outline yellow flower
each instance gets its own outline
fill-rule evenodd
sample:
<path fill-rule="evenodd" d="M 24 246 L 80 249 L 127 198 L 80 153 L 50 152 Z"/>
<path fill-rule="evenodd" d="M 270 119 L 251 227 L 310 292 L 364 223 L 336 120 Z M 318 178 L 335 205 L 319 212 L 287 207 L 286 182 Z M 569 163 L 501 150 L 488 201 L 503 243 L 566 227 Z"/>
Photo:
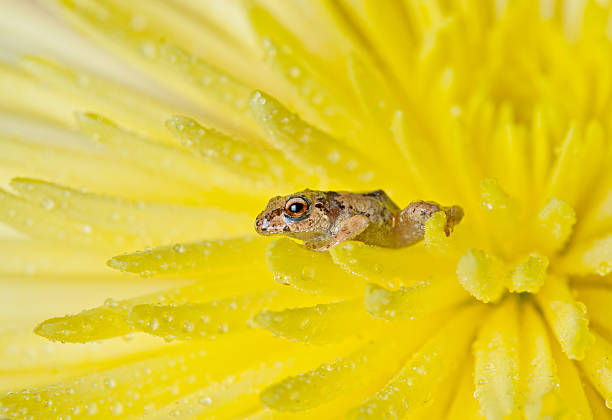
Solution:
<path fill-rule="evenodd" d="M 13 419 L 141 418 L 229 418 L 592 419 L 609 419 L 612 400 L 612 49 L 611 9 L 608 0 L 529 1 L 355 0 L 272 1 L 55 0 L 55 12 L 107 52 L 99 50 L 25 2 L 5 3 L 1 23 L 14 49 L 2 42 L 0 134 L 0 160 L 6 186 L 0 193 L 0 220 L 11 228 L 2 231 L 3 327 L 0 331 L 0 415 Z M 339 190 L 383 189 L 401 206 L 419 198 L 463 206 L 465 218 L 449 238 L 444 234 L 445 215 L 439 212 L 428 221 L 423 243 L 405 249 L 384 249 L 347 241 L 324 253 L 312 252 L 292 240 L 256 237 L 251 224 L 270 197 L 305 188 Z M 14 57 L 28 50 L 44 54 Z"/>

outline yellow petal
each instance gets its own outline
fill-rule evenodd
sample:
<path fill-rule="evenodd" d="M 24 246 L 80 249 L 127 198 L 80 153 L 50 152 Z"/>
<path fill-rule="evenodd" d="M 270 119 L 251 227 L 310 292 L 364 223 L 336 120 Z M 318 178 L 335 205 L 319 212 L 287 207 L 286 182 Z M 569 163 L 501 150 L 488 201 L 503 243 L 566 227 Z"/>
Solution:
<path fill-rule="evenodd" d="M 259 326 L 268 330 L 278 336 L 291 340 L 307 343 L 324 344 L 345 339 L 352 336 L 372 335 L 379 330 L 389 326 L 385 322 L 374 319 L 367 314 L 360 300 L 352 300 L 344 302 L 337 302 L 326 304 L 320 304 L 315 306 L 291 309 L 280 311 L 266 310 L 259 313 L 255 316 L 254 320 Z"/>
<path fill-rule="evenodd" d="M 374 188 L 375 182 L 375 173 L 371 170 L 372 166 L 371 162 L 365 157 L 316 128 L 303 121 L 297 116 L 293 114 L 275 99 L 261 92 L 257 91 L 251 95 L 250 106 L 258 123 L 268 139 L 274 147 L 280 150 L 294 163 L 317 178 L 319 184 L 331 188 L 342 186 L 350 188 Z"/>
<path fill-rule="evenodd" d="M 567 255 L 562 259 L 561 264 L 565 271 L 571 274 L 577 275 L 596 274 L 600 276 L 604 276 L 612 272 L 612 235 L 607 236 L 592 240 L 584 244 L 577 246 L 569 251 Z"/>
<path fill-rule="evenodd" d="M 75 71 L 45 59 L 36 57 L 24 57 L 21 63 L 25 70 L 38 80 L 43 81 L 58 95 L 66 98 L 71 104 L 71 112 L 79 108 L 98 112 L 108 116 L 122 125 L 152 138 L 163 144 L 173 144 L 171 136 L 164 130 L 163 123 L 165 117 L 171 113 L 171 108 L 127 86 L 114 83 L 89 73 Z M 122 101 L 117 101 L 118 96 Z"/>
<path fill-rule="evenodd" d="M 612 305 L 609 304 L 612 302 L 612 290 L 604 285 L 583 285 L 577 284 L 575 291 L 578 299 L 585 304 L 588 311 L 589 321 L 597 327 L 605 330 L 612 335 Z"/>
<path fill-rule="evenodd" d="M 447 219 L 446 212 L 440 211 L 433 214 L 426 222 L 425 227 L 424 244 L 426 248 L 444 253 L 448 251 L 450 239 L 446 234 L 445 230 Z"/>
<path fill-rule="evenodd" d="M 203 387 L 192 393 L 161 407 L 146 411 L 146 419 L 165 420 L 169 418 L 188 419 L 226 418 L 237 418 L 243 414 L 257 411 L 261 406 L 259 394 L 263 388 L 276 380 L 294 372 L 297 366 L 303 366 L 307 363 L 302 360 L 288 360 L 282 363 L 268 361 L 229 377 L 225 380 Z"/>
<path fill-rule="evenodd" d="M 415 42 L 414 35 L 411 31 L 410 27 L 403 18 L 405 15 L 402 4 L 393 2 L 382 4 L 378 4 L 372 1 L 367 1 L 363 4 L 367 25 L 363 26 L 369 30 L 369 34 L 373 39 L 376 44 L 376 50 L 391 68 L 395 76 L 405 89 L 410 90 L 412 78 L 406 77 L 406 71 L 413 67 L 410 62 L 411 60 L 411 54 L 407 54 L 407 51 L 411 51 Z"/>
<path fill-rule="evenodd" d="M 57 141 L 52 145 L 39 142 L 29 138 L 0 136 L 0 143 L 3 153 L 2 158 L 4 167 L 12 171 L 11 177 L 16 173 L 34 178 L 40 178 L 81 188 L 87 187 L 88 190 L 122 197 L 133 200 L 167 201 L 176 203 L 197 202 L 202 201 L 202 193 L 182 182 L 177 182 L 154 173 L 146 171 L 127 162 L 118 162 L 114 155 L 100 151 L 66 146 Z M 67 136 L 68 131 L 63 132 Z"/>
<path fill-rule="evenodd" d="M 581 367 L 590 381 L 604 399 L 608 408 L 612 407 L 612 344 L 603 337 L 594 332 L 595 339 L 593 345 L 586 351 L 584 359 L 579 362 Z"/>
<path fill-rule="evenodd" d="M 431 195 L 435 194 L 438 199 L 442 201 L 451 195 L 448 182 L 443 172 L 430 169 L 438 167 L 436 162 L 438 158 L 432 145 L 428 142 L 424 140 L 416 133 L 414 128 L 409 126 L 408 118 L 403 111 L 399 110 L 394 113 L 390 126 L 391 131 L 394 140 L 400 152 L 407 163 L 406 170 L 409 171 L 410 177 L 413 181 L 407 186 L 410 193 L 412 191 L 423 194 Z"/>
<path fill-rule="evenodd" d="M 34 179 L 16 178 L 11 181 L 11 187 L 32 203 L 36 203 L 45 210 L 49 218 L 53 215 L 89 224 L 94 229 L 99 228 L 119 235 L 128 234 L 134 237 L 134 242 L 130 243 L 130 247 L 142 247 L 162 243 L 193 240 L 205 237 L 225 237 L 252 232 L 252 221 L 248 215 L 209 207 L 175 206 L 153 203 L 136 202 L 84 192 Z M 178 211 L 181 215 L 180 219 L 176 217 Z"/>
<path fill-rule="evenodd" d="M 551 343 L 554 360 L 557 366 L 557 374 L 559 379 L 558 390 L 558 396 L 549 394 L 543 398 L 541 415 L 545 415 L 558 416 L 562 418 L 564 414 L 567 418 L 589 419 L 593 417 L 584 391 L 584 381 L 579 372 L 576 365 L 562 352 L 560 346 L 556 343 Z"/>
<path fill-rule="evenodd" d="M 342 297 L 362 295 L 365 290 L 365 284 L 362 280 L 345 272 L 334 264 L 328 253 L 323 253 L 311 251 L 289 239 L 280 239 L 270 244 L 266 253 L 266 259 L 269 269 L 274 273 L 275 279 L 278 283 L 291 285 L 296 289 L 323 296 Z"/>
<path fill-rule="evenodd" d="M 61 95 L 41 88 L 34 76 L 26 74 L 12 66 L 2 63 L 0 66 L 0 87 L 4 93 L 2 100 L 3 113 L 5 109 L 10 110 L 14 113 L 33 116 L 41 120 L 46 120 L 61 125 L 70 125 L 73 120 L 74 105 L 68 100 L 61 97 Z M 44 106 L 50 103 L 54 103 L 53 107 Z"/>
<path fill-rule="evenodd" d="M 354 117 L 353 103 L 346 86 L 342 86 L 343 81 L 329 76 L 329 72 L 321 71 L 325 67 L 318 56 L 314 55 L 304 48 L 301 42 L 284 29 L 266 10 L 260 7 L 255 6 L 249 11 L 252 24 L 262 39 L 262 43 L 266 62 L 287 84 L 301 104 L 297 106 L 302 110 L 305 117 L 316 122 L 319 127 L 331 129 L 334 134 L 341 135 L 347 133 L 352 137 L 358 128 L 358 124 Z"/>
<path fill-rule="evenodd" d="M 119 273 L 111 271 L 105 264 L 108 254 L 104 251 L 85 249 L 81 246 L 58 245 L 56 241 L 11 239 L 0 240 L 0 272 L 5 276 L 38 276 L 46 278 L 61 276 L 70 277 L 93 276 L 116 277 Z"/>
<path fill-rule="evenodd" d="M 573 227 L 576 222 L 576 215 L 574 209 L 567 203 L 556 198 L 551 198 L 539 212 L 536 219 L 536 235 L 534 239 L 543 253 L 549 253 L 557 250 L 563 247 L 573 231 Z"/>
<path fill-rule="evenodd" d="M 5 326 L 0 333 L 0 390 L 5 391 L 13 391 L 35 384 L 53 383 L 65 379 L 88 374 L 93 368 L 98 369 L 107 368 L 124 363 L 125 358 L 139 353 L 158 349 L 162 344 L 155 338 L 143 336 L 133 337 L 129 340 L 121 339 L 109 340 L 102 343 L 73 344 L 57 343 L 51 343 L 46 339 L 35 335 L 32 331 L 32 325 L 14 327 L 5 322 Z"/>
<path fill-rule="evenodd" d="M 606 406 L 605 401 L 597 392 L 589 382 L 583 384 L 586 395 L 591 409 L 593 414 L 593 419 L 604 419 L 609 416 L 610 412 L 608 407 Z"/>
<path fill-rule="evenodd" d="M 196 103 L 205 105 L 212 112 L 206 113 L 218 116 L 216 125 L 257 137 L 252 120 L 244 118 L 250 89 L 230 75 L 210 65 L 206 61 L 175 45 L 170 41 L 160 41 L 159 27 L 154 27 L 147 22 L 152 16 L 143 16 L 141 12 L 135 20 L 130 8 L 110 0 L 96 2 L 88 0 L 77 3 L 62 0 L 63 9 L 76 25 L 115 50 L 128 55 L 131 60 L 143 68 L 151 75 L 174 90 L 181 93 Z M 159 19 L 162 26 L 165 19 L 171 19 L 172 9 L 163 18 Z M 163 124 L 163 120 L 173 112 L 167 112 L 164 117 L 158 124 Z"/>
<path fill-rule="evenodd" d="M 142 276 L 149 276 L 165 274 L 191 275 L 197 273 L 213 273 L 238 271 L 243 270 L 247 267 L 255 269 L 265 267 L 264 260 L 264 251 L 268 241 L 261 238 L 247 237 L 222 240 L 204 241 L 192 243 L 180 243 L 170 246 L 164 246 L 132 253 L 115 256 L 107 262 L 110 267 L 123 271 L 140 274 Z M 233 264 L 238 257 L 242 263 L 238 268 Z"/>
<path fill-rule="evenodd" d="M 507 275 L 504 264 L 494 256 L 486 254 L 484 251 L 475 249 L 468 249 L 465 254 L 461 257 L 457 266 L 457 275 L 460 283 L 469 293 L 477 299 L 486 303 L 498 301 L 504 293 Z"/>
<path fill-rule="evenodd" d="M 238 332 L 253 326 L 251 319 L 255 314 L 263 308 L 277 308 L 304 303 L 304 297 L 291 290 L 269 290 L 251 294 L 235 296 L 223 299 L 213 300 L 203 303 L 187 303 L 176 305 L 142 304 L 133 306 L 127 314 L 127 323 L 141 331 L 162 337 L 168 341 L 174 340 L 213 339 L 224 334 Z"/>
<path fill-rule="evenodd" d="M 126 233 L 114 233 L 102 228 L 94 229 L 90 223 L 67 218 L 61 215 L 51 214 L 44 208 L 39 205 L 24 200 L 0 189 L 0 220 L 20 231 L 36 239 L 57 240 L 64 240 L 72 244 L 78 244 L 89 245 L 94 248 L 108 249 L 109 246 L 135 243 L 134 235 Z"/>
<path fill-rule="evenodd" d="M 412 348 L 416 347 L 427 335 L 427 327 L 422 323 L 412 327 L 409 340 L 407 335 L 392 338 L 388 336 L 376 341 L 369 342 L 352 353 L 324 364 L 310 371 L 284 379 L 280 382 L 269 387 L 261 394 L 262 401 L 268 406 L 276 410 L 294 412 L 308 410 L 321 405 L 348 393 L 356 393 L 363 394 L 363 388 L 374 390 L 383 386 L 386 381 L 401 367 L 401 362 Z"/>
<path fill-rule="evenodd" d="M 77 379 L 69 379 L 54 385 L 10 394 L 0 400 L 2 406 L 0 414 L 21 420 L 31 416 L 35 418 L 51 418 L 61 416 L 85 414 L 91 417 L 106 418 L 118 416 L 140 415 L 156 407 L 164 406 L 217 382 L 218 388 L 222 388 L 221 383 L 242 371 L 265 363 L 271 365 L 275 363 L 295 365 L 295 352 L 301 362 L 297 369 L 306 369 L 323 360 L 321 352 L 311 352 L 312 358 L 303 356 L 308 353 L 300 351 L 298 345 L 285 341 L 281 342 L 260 331 L 250 332 L 209 342 L 168 347 L 162 352 L 145 353 L 117 367 L 94 372 Z M 259 344 L 246 353 L 242 350 L 253 340 Z M 336 347 L 332 352 L 347 351 L 341 347 Z M 230 364 L 224 363 L 229 357 L 234 361 Z"/>
<path fill-rule="evenodd" d="M 372 316 L 389 320 L 422 318 L 444 308 L 451 307 L 463 301 L 469 300 L 469 296 L 454 277 L 445 277 L 433 278 L 410 287 L 403 287 L 395 291 L 390 291 L 374 284 L 368 284 L 364 304 L 367 310 Z"/>
<path fill-rule="evenodd" d="M 476 388 L 475 394 L 480 404 L 480 414 L 487 418 L 520 419 L 520 408 L 522 398 L 519 388 L 519 357 L 518 350 L 519 338 L 518 334 L 517 301 L 512 297 L 510 297 L 490 315 L 482 327 L 474 344 L 475 366 L 474 381 Z"/>
<path fill-rule="evenodd" d="M 521 245 L 516 234 L 517 230 L 520 229 L 519 216 L 520 208 L 514 199 L 503 189 L 495 178 L 485 178 L 480 183 L 480 191 L 481 209 L 484 213 L 485 220 L 489 226 L 494 226 L 489 233 L 495 247 L 504 255 L 513 255 Z"/>
<path fill-rule="evenodd" d="M 233 274 L 225 274 L 218 277 L 212 277 L 181 288 L 174 288 L 151 294 L 120 301 L 110 298 L 106 300 L 103 306 L 85 310 L 78 314 L 48 319 L 43 322 L 36 328 L 35 332 L 40 335 L 56 341 L 81 343 L 99 340 L 126 334 L 134 330 L 134 323 L 128 323 L 128 319 L 131 309 L 136 305 L 152 303 L 157 304 L 184 304 L 188 302 L 199 302 L 225 298 L 242 293 L 264 290 L 273 284 L 267 272 L 252 271 L 247 274 L 240 272 Z M 138 326 L 143 329 L 148 328 L 151 333 L 156 329 L 151 326 L 152 318 L 147 326 L 145 322 Z M 142 307 L 141 315 L 146 317 L 148 307 Z M 245 277 L 250 280 L 245 284 Z M 176 325 L 169 326 L 176 329 Z"/>
<path fill-rule="evenodd" d="M 394 249 L 369 246 L 361 242 L 347 241 L 331 248 L 329 252 L 334 262 L 348 272 L 372 282 L 395 289 L 404 286 L 411 286 L 419 283 L 429 276 L 449 274 L 453 272 L 452 262 L 437 253 L 432 254 L 423 246 L 419 244 L 408 248 Z"/>
<path fill-rule="evenodd" d="M 38 325 L 35 330 L 35 333 L 43 337 L 56 341 L 75 343 L 82 343 L 96 341 L 128 334 L 133 330 L 133 327 L 126 323 L 125 316 L 127 312 L 127 307 L 122 308 L 116 302 L 109 300 L 104 306 L 95 309 L 84 311 L 76 315 L 53 318 L 47 320 Z"/>
<path fill-rule="evenodd" d="M 253 186 L 259 188 L 263 185 L 269 187 L 274 184 L 277 188 L 288 179 L 285 172 L 289 167 L 281 154 L 277 151 L 268 149 L 255 144 L 241 141 L 212 129 L 205 128 L 192 119 L 185 117 L 174 117 L 165 123 L 172 134 L 180 140 L 182 144 L 198 156 L 231 172 L 242 176 L 246 184 L 251 185 L 252 180 L 256 180 Z"/>
<path fill-rule="evenodd" d="M 380 418 L 390 415 L 396 418 L 402 418 L 414 410 L 426 405 L 429 400 L 433 398 L 439 386 L 444 383 L 454 372 L 465 355 L 477 324 L 477 317 L 482 314 L 478 307 L 472 306 L 459 313 L 426 342 L 411 358 L 402 369 L 385 387 L 369 398 L 361 405 L 352 409 L 348 414 L 348 418 L 355 419 Z"/>
<path fill-rule="evenodd" d="M 524 401 L 523 412 L 526 419 L 531 420 L 536 420 L 547 414 L 543 408 L 545 398 L 554 401 L 554 406 L 558 406 L 560 402 L 560 396 L 555 389 L 558 379 L 556 372 L 557 368 L 552 353 L 546 327 L 541 317 L 530 304 L 523 304 L 521 308 L 523 312 L 521 322 L 521 329 L 523 333 L 520 339 L 521 353 L 521 382 Z"/>
<path fill-rule="evenodd" d="M 454 398 L 448 409 L 446 419 L 451 420 L 481 420 L 485 419 L 479 413 L 480 406 L 475 396 L 475 387 L 473 378 L 474 370 L 474 364 L 470 355 L 469 359 L 465 362 L 461 373 L 460 378 Z"/>
<path fill-rule="evenodd" d="M 528 199 L 528 194 L 525 193 L 528 186 L 528 171 L 526 150 L 527 138 L 524 131 L 520 125 L 515 123 L 512 115 L 508 115 L 507 119 L 502 117 L 499 124 L 494 133 L 491 143 L 491 152 L 492 158 L 491 165 L 495 173 L 513 197 Z M 502 115 L 506 109 L 502 108 Z"/>
<path fill-rule="evenodd" d="M 573 124 L 569 129 L 561 146 L 558 158 L 552 166 L 546 196 L 553 197 L 558 197 L 575 207 L 581 206 L 579 200 L 585 192 L 583 186 L 591 184 L 601 161 L 605 154 L 605 143 L 603 130 L 598 123 L 590 123 L 584 131 L 579 128 L 577 124 Z"/>
<path fill-rule="evenodd" d="M 543 284 L 546 278 L 549 262 L 547 257 L 536 254 L 531 254 L 520 263 L 510 274 L 508 287 L 510 291 L 520 293 L 522 292 L 537 293 Z"/>
<path fill-rule="evenodd" d="M 534 196 L 538 196 L 542 194 L 542 189 L 546 181 L 551 161 L 551 156 L 550 149 L 552 140 L 550 135 L 547 131 L 548 118 L 546 117 L 542 107 L 537 107 L 534 112 L 532 123 L 530 129 L 531 133 L 532 167 L 533 180 L 534 184 L 532 188 L 534 192 Z"/>
<path fill-rule="evenodd" d="M 587 309 L 583 303 L 575 301 L 568 287 L 566 279 L 550 276 L 546 280 L 544 286 L 536 296 L 538 302 L 550 326 L 562 347 L 564 353 L 571 359 L 581 360 L 584 356 L 586 351 L 593 341 L 593 335 L 590 333 L 588 325 L 589 321 L 586 315 Z"/>
<path fill-rule="evenodd" d="M 164 174 L 165 178 L 170 178 L 189 185 L 201 193 L 206 192 L 206 196 L 218 195 L 226 199 L 227 195 L 223 190 L 228 190 L 237 193 L 251 193 L 248 183 L 230 173 L 208 163 L 197 160 L 189 153 L 162 145 L 152 144 L 146 139 L 133 135 L 118 127 L 111 121 L 99 115 L 91 113 L 78 113 L 77 120 L 81 129 L 103 145 L 120 160 L 125 160 L 148 171 Z"/>

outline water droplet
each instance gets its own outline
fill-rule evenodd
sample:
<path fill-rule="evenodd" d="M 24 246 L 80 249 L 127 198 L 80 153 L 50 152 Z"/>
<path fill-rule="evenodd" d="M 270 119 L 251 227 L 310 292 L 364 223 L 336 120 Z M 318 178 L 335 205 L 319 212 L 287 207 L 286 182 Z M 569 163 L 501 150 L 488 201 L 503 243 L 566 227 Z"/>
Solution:
<path fill-rule="evenodd" d="M 294 66 L 290 68 L 289 67 L 288 72 L 289 76 L 293 78 L 297 78 L 300 76 L 301 72 L 301 71 L 298 67 Z"/>
<path fill-rule="evenodd" d="M 369 171 L 358 175 L 359 180 L 363 182 L 367 182 L 371 181 L 374 176 L 374 173 L 371 171 Z"/>
<path fill-rule="evenodd" d="M 116 385 L 116 381 L 112 378 L 106 378 L 104 381 L 105 388 L 106 387 L 110 389 L 114 388 Z"/>
<path fill-rule="evenodd" d="M 130 27 L 135 31 L 141 31 L 145 29 L 147 25 L 147 20 L 145 16 L 141 15 L 136 15 L 131 18 L 130 23 Z"/>
<path fill-rule="evenodd" d="M 351 160 L 347 162 L 344 167 L 345 167 L 346 170 L 353 170 L 357 167 L 357 163 L 355 160 Z"/>
<path fill-rule="evenodd" d="M 612 271 L 612 267 L 607 262 L 604 262 L 600 263 L 596 271 L 597 271 L 597 274 L 604 276 L 608 274 Z"/>
<path fill-rule="evenodd" d="M 55 202 L 50 198 L 44 198 L 41 202 L 41 206 L 46 210 L 52 210 L 55 206 Z"/>
<path fill-rule="evenodd" d="M 212 400 L 210 397 L 206 396 L 201 398 L 200 398 L 198 402 L 202 405 L 206 406 L 210 406 L 212 404 Z"/>
<path fill-rule="evenodd" d="M 159 320 L 158 322 L 157 318 L 153 318 L 150 322 L 150 327 L 151 331 L 154 331 L 158 329 L 159 327 Z"/>
<path fill-rule="evenodd" d="M 77 83 L 82 87 L 87 87 L 89 86 L 91 81 L 88 75 L 79 75 L 77 79 Z"/>
<path fill-rule="evenodd" d="M 27 275 L 31 275 L 35 274 L 36 270 L 36 266 L 33 264 L 29 263 L 25 265 L 24 270 L 25 274 Z"/>
<path fill-rule="evenodd" d="M 341 155 L 340 154 L 337 150 L 334 150 L 327 155 L 327 159 L 332 163 L 337 163 L 340 159 Z"/>
<path fill-rule="evenodd" d="M 174 251 L 178 253 L 184 253 L 185 251 L 185 246 L 182 244 L 176 244 L 172 247 L 173 251 Z"/>
<path fill-rule="evenodd" d="M 184 326 L 183 324 L 183 329 L 186 333 L 190 333 L 194 331 L 195 327 L 193 322 L 191 321 L 185 321 Z"/>
<path fill-rule="evenodd" d="M 151 42 L 145 42 L 140 45 L 140 51 L 142 55 L 146 58 L 151 59 L 153 59 L 157 57 L 157 49 L 155 45 Z"/>
<path fill-rule="evenodd" d="M 304 266 L 302 270 L 302 279 L 305 280 L 312 280 L 315 276 L 315 268 L 311 266 Z"/>
<path fill-rule="evenodd" d="M 96 404 L 96 403 L 93 402 L 86 406 L 87 414 L 90 415 L 94 415 L 98 413 L 98 408 Z"/>
<path fill-rule="evenodd" d="M 201 83 L 206 86 L 207 86 L 211 84 L 213 79 L 212 78 L 210 75 L 206 75 L 201 78 Z"/>
<path fill-rule="evenodd" d="M 122 403 L 118 402 L 116 402 L 110 406 L 110 410 L 114 416 L 120 416 L 123 412 L 124 408 Z"/>
<path fill-rule="evenodd" d="M 114 307 L 118 307 L 118 303 L 115 299 L 111 298 L 105 299 L 104 306 L 108 308 Z"/>
<path fill-rule="evenodd" d="M 83 233 L 88 234 L 90 234 L 92 231 L 92 227 L 89 225 L 84 225 L 82 228 Z"/>

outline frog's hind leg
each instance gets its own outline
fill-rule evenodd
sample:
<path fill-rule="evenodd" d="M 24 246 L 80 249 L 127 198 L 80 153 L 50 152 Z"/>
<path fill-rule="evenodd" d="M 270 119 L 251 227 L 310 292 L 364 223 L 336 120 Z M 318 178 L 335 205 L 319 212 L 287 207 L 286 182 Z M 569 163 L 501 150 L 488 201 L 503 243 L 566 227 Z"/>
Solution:
<path fill-rule="evenodd" d="M 420 241 L 424 238 L 426 221 L 434 214 L 439 211 L 445 211 L 447 218 L 447 222 L 445 228 L 445 232 L 447 236 L 455 225 L 459 223 L 463 216 L 463 211 L 460 206 L 444 207 L 434 202 L 419 201 L 410 203 L 410 204 L 396 215 L 394 230 L 395 247 L 403 247 L 412 245 Z"/>

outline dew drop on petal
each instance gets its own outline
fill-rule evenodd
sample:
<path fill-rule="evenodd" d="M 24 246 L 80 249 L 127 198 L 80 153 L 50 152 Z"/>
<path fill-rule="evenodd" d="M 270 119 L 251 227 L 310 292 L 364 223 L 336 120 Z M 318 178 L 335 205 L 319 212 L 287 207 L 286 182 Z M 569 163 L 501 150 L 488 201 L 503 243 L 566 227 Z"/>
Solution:
<path fill-rule="evenodd" d="M 110 406 L 110 410 L 113 415 L 116 416 L 120 416 L 123 412 L 124 408 L 122 403 L 118 402 L 116 402 Z"/>
<path fill-rule="evenodd" d="M 41 206 L 46 210 L 51 210 L 55 207 L 55 203 L 53 199 L 49 198 L 43 198 L 45 199 L 41 200 Z"/>

